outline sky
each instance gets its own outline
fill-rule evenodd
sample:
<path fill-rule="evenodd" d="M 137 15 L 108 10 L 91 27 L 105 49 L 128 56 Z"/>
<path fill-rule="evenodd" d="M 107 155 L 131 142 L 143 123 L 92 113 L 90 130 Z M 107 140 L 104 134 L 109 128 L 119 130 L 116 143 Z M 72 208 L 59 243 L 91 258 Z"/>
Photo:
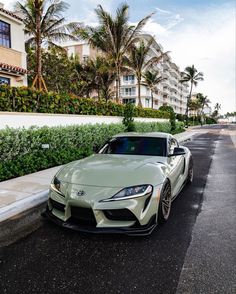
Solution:
<path fill-rule="evenodd" d="M 213 109 L 217 102 L 221 104 L 221 113 L 231 112 L 236 111 L 235 74 L 235 59 L 236 11 L 236 1 L 218 0 L 180 0 L 176 1 L 172 0 L 126 0 L 130 8 L 129 14 L 131 23 L 137 23 L 140 19 L 153 12 L 155 13 L 146 25 L 144 31 L 153 35 L 166 51 L 171 51 L 170 55 L 173 61 L 179 66 L 181 71 L 187 66 L 194 64 L 197 70 L 204 73 L 204 81 L 199 83 L 193 92 L 200 92 L 207 96 L 212 101 L 211 105 Z M 109 0 L 65 0 L 70 6 L 66 14 L 67 21 L 77 21 L 92 25 L 96 24 L 97 20 L 94 10 L 100 3 L 107 10 L 114 14 L 118 5 L 125 1 Z M 0 0 L 5 4 L 5 8 L 11 9 L 12 5 L 15 1 L 9 0 Z"/>

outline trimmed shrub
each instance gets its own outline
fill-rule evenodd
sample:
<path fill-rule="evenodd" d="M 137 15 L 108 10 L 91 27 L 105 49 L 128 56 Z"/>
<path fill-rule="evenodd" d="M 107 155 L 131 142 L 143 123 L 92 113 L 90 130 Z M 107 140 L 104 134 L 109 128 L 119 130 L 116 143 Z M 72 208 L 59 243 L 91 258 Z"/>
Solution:
<path fill-rule="evenodd" d="M 118 124 L 104 124 L 90 125 L 59 127 L 44 127 L 42 128 L 32 127 L 28 129 L 18 129 L 8 128 L 0 131 L 0 181 L 32 173 L 44 169 L 63 164 L 88 156 L 103 145 L 109 139 L 114 135 L 125 131 L 125 126 L 120 123 Z M 137 132 L 171 132 L 171 125 L 169 122 L 163 123 L 147 123 L 135 122 L 135 128 Z M 181 123 L 177 123 L 177 131 L 183 131 Z M 49 149 L 43 149 L 43 144 L 49 144 Z"/>
<path fill-rule="evenodd" d="M 124 132 L 124 126 L 121 124 L 113 124 L 109 125 L 103 124 L 101 125 L 94 125 L 72 126 L 47 128 L 49 127 L 37 128 L 33 127 L 29 129 L 16 129 L 8 128 L 4 130 L 0 130 L 0 181 L 19 176 L 31 173 L 82 158 L 91 154 L 106 141 L 115 134 L 122 132 Z M 41 144 L 49 144 L 49 149 L 43 149 Z"/>
<path fill-rule="evenodd" d="M 47 113 L 75 114 L 88 115 L 122 116 L 124 115 L 125 105 L 115 103 L 111 101 L 107 102 L 103 100 L 99 101 L 89 98 L 82 98 L 65 93 L 58 94 L 51 92 L 47 93 L 39 91 L 26 87 L 11 87 L 4 85 L 0 85 L 0 111 L 32 112 Z M 163 111 L 134 107 L 134 116 L 136 117 L 169 118 L 169 112 Z"/>

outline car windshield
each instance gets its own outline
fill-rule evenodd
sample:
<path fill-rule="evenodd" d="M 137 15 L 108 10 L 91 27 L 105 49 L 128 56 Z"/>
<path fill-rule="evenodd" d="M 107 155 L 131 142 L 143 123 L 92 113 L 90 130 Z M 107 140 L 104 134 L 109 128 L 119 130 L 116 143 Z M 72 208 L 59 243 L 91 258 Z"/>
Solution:
<path fill-rule="evenodd" d="M 99 153 L 108 154 L 114 154 L 135 155 L 159 156 L 166 156 L 166 139 L 164 138 L 148 137 L 117 137 L 108 142 L 100 151 Z"/>

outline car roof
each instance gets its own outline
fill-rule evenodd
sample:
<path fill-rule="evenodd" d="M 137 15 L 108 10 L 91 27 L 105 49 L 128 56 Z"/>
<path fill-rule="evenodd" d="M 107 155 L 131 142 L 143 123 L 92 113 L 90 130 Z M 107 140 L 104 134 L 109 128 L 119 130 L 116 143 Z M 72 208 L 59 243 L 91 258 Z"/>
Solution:
<path fill-rule="evenodd" d="M 158 132 L 149 132 L 143 133 L 131 132 L 127 132 L 125 133 L 121 133 L 113 136 L 113 138 L 120 137 L 150 137 L 163 138 L 170 139 L 168 138 L 173 137 L 172 135 L 168 133 Z"/>

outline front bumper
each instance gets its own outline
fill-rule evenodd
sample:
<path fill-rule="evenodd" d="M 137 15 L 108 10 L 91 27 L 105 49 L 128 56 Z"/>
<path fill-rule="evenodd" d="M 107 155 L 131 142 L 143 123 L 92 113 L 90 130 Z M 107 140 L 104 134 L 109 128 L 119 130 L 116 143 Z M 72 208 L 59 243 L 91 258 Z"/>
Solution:
<path fill-rule="evenodd" d="M 150 235 L 155 228 L 157 224 L 156 223 L 156 215 L 153 215 L 148 223 L 148 224 L 141 226 L 142 225 L 137 226 L 136 224 L 130 227 L 121 227 L 99 228 L 95 226 L 94 226 L 83 224 L 78 224 L 73 221 L 74 220 L 68 219 L 67 221 L 63 221 L 54 215 L 47 205 L 46 210 L 41 215 L 49 219 L 59 226 L 70 229 L 87 233 L 104 234 L 124 234 L 134 236 L 141 236 Z"/>
<path fill-rule="evenodd" d="M 148 195 L 131 199 L 107 202 L 101 202 L 102 199 L 107 199 L 109 195 L 113 195 L 115 191 L 111 191 L 110 188 L 99 189 L 96 187 L 73 186 L 66 195 L 65 197 L 50 189 L 47 211 L 43 214 L 53 221 L 61 226 L 84 232 L 101 233 L 119 233 L 133 235 L 146 235 L 150 234 L 156 225 L 158 207 L 161 185 L 154 187 L 152 195 Z M 81 189 L 86 190 L 87 195 L 78 197 L 75 192 Z"/>

